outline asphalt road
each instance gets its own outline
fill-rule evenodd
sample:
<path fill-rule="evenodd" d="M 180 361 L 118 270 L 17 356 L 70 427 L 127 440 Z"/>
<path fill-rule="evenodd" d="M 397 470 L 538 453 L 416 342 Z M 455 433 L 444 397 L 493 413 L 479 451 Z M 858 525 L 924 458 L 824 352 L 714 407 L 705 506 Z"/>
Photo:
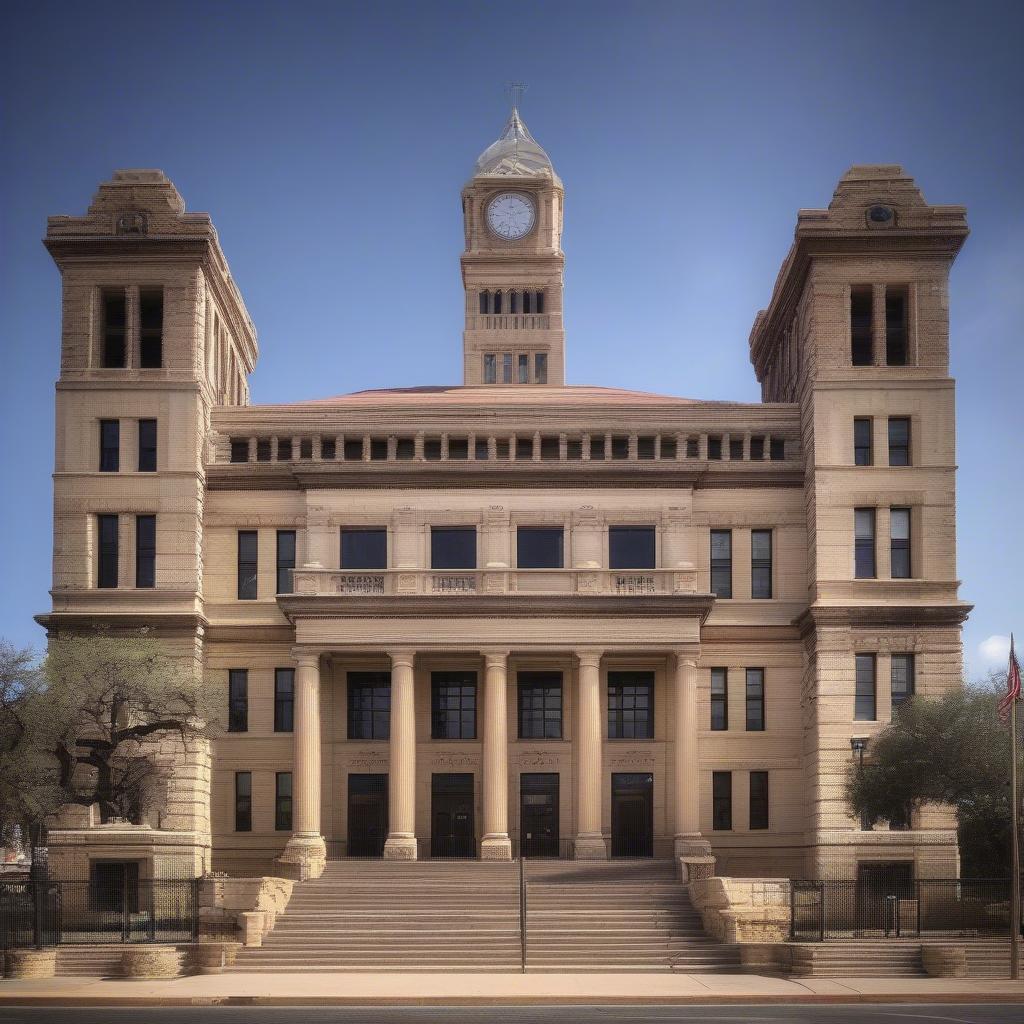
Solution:
<path fill-rule="evenodd" d="M 1 1024 L 170 1024 L 621 1024 L 705 1024 L 896 1024 L 1024 1024 L 1024 1004 L 861 1004 L 857 1005 L 792 1005 L 746 1006 L 730 1005 L 671 1007 L 658 1006 L 443 1007 L 363 1008 L 299 1007 L 78 1008 L 2 1007 L 0 1013 Z"/>

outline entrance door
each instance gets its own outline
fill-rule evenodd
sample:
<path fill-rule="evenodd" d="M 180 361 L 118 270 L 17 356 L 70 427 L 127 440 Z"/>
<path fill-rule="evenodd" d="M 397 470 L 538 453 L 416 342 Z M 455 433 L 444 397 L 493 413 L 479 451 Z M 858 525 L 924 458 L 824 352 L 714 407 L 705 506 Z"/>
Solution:
<path fill-rule="evenodd" d="M 388 832 L 388 776 L 384 774 L 349 774 L 348 779 L 348 827 L 347 856 L 352 857 L 381 857 Z"/>
<path fill-rule="evenodd" d="M 432 805 L 431 858 L 474 858 L 476 854 L 473 775 L 466 773 L 434 773 L 432 777 Z"/>
<path fill-rule="evenodd" d="M 653 857 L 653 775 L 648 773 L 612 773 L 612 857 Z"/>
<path fill-rule="evenodd" d="M 522 857 L 557 857 L 559 852 L 559 773 L 525 773 L 520 776 L 521 801 L 520 810 L 520 841 Z"/>
<path fill-rule="evenodd" d="M 900 918 L 901 901 L 913 899 L 914 894 L 913 865 L 909 862 L 862 863 L 857 866 L 855 915 L 854 927 L 860 932 L 882 932 L 886 935 L 903 930 Z"/>

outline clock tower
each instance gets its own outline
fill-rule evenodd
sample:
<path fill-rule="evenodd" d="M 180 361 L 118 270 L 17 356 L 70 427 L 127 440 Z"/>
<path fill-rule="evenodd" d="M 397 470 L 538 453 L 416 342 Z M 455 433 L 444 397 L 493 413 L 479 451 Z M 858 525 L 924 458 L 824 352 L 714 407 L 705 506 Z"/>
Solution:
<path fill-rule="evenodd" d="M 564 256 L 560 248 L 564 189 L 545 150 L 534 140 L 514 107 L 501 135 L 477 160 L 474 174 L 461 193 L 466 237 L 461 263 L 465 294 L 464 381 L 465 385 L 563 385 L 565 380 L 562 308 Z"/>

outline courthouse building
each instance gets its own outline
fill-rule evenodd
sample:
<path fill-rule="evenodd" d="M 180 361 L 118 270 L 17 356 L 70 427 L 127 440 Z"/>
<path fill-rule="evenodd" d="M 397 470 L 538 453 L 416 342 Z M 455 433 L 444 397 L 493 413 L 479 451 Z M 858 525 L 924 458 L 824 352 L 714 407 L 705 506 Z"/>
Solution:
<path fill-rule="evenodd" d="M 858 822 L 843 801 L 843 777 L 901 701 L 960 685 L 963 603 L 957 593 L 954 488 L 954 383 L 949 375 L 947 274 L 968 232 L 963 207 L 930 205 L 900 166 L 855 166 L 841 177 L 828 208 L 802 210 L 768 307 L 755 316 L 748 346 L 762 402 L 724 402 L 568 383 L 563 315 L 563 183 L 514 110 L 499 139 L 483 152 L 461 194 L 465 328 L 461 384 L 357 392 L 282 405 L 251 405 L 249 384 L 258 356 L 256 332 L 207 214 L 192 213 L 160 170 L 118 170 L 83 215 L 50 217 L 45 243 L 63 276 L 62 358 L 56 397 L 53 610 L 39 619 L 51 630 L 145 625 L 203 672 L 223 707 L 223 729 L 208 747 L 177 758 L 156 826 L 196 844 L 197 865 L 248 874 L 279 870 L 315 877 L 333 857 L 665 857 L 711 850 L 721 875 L 851 877 L 863 865 L 900 864 L 919 877 L 957 874 L 954 820 L 946 808 L 912 809 L 902 821 Z M 707 340 L 681 335 L 666 361 Z M 303 337 L 276 339 L 301 354 Z"/>

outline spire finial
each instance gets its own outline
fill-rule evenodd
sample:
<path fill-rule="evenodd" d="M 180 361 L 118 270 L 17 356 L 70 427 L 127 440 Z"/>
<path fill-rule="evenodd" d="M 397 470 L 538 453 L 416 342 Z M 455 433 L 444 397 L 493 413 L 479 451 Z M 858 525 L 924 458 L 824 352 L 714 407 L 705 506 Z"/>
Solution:
<path fill-rule="evenodd" d="M 510 98 L 511 108 L 513 113 L 517 112 L 518 107 L 522 94 L 527 88 L 525 84 L 520 82 L 509 82 L 505 88 Z"/>

